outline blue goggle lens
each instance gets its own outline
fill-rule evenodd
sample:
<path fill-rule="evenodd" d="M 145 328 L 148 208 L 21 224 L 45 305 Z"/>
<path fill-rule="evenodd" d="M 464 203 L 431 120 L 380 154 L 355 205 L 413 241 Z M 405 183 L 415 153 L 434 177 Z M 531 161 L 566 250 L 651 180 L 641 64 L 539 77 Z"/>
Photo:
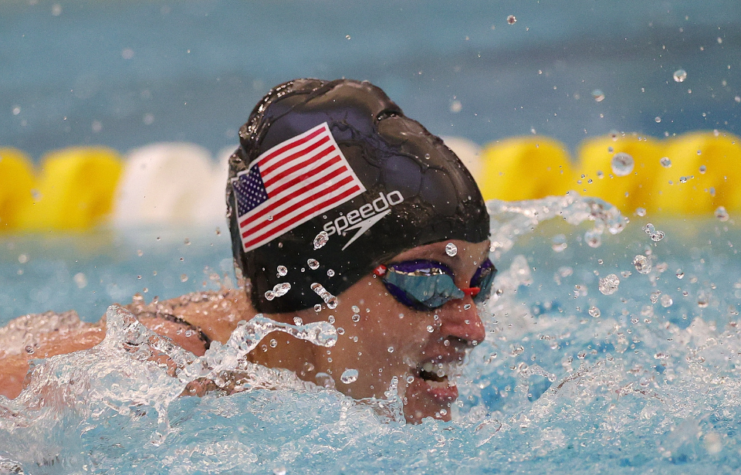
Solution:
<path fill-rule="evenodd" d="M 382 278 L 387 290 L 401 303 L 409 307 L 423 311 L 441 307 L 450 300 L 462 298 L 467 294 L 455 285 L 452 270 L 443 264 L 424 260 L 417 260 L 393 264 L 389 266 Z M 479 292 L 473 298 L 476 303 L 481 303 L 489 297 L 496 269 L 488 258 L 483 265 L 477 269 L 470 286 L 479 288 Z"/>

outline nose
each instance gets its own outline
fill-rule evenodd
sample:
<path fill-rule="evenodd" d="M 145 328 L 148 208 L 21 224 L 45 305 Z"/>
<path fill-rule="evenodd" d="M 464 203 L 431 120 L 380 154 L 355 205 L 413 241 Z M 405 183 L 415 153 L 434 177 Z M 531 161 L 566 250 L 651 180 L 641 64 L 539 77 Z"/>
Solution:
<path fill-rule="evenodd" d="M 475 304 L 471 296 L 467 296 L 462 299 L 451 301 L 441 308 L 441 325 L 440 330 L 445 338 L 453 337 L 457 339 L 465 342 L 467 346 L 471 346 L 481 343 L 485 337 L 485 329 Z"/>

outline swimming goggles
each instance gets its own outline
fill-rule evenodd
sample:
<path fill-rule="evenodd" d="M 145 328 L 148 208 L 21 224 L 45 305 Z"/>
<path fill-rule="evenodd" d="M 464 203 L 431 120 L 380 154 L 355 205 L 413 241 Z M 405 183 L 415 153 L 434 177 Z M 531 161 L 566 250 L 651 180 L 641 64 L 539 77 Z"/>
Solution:
<path fill-rule="evenodd" d="M 467 295 L 473 297 L 474 303 L 480 303 L 486 300 L 490 295 L 493 281 L 497 271 L 492 262 L 488 259 L 478 268 L 471 280 L 471 288 L 460 288 L 455 285 L 452 270 L 442 263 L 426 260 L 416 260 L 378 266 L 372 273 L 381 278 L 387 289 L 400 303 L 417 310 L 426 311 L 440 307 L 451 300 L 463 298 Z"/>

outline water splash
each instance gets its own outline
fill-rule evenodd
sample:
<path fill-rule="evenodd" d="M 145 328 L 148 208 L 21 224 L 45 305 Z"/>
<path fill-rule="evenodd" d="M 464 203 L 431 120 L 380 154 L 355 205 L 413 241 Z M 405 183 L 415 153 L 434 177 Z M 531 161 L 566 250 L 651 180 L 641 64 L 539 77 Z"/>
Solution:
<path fill-rule="evenodd" d="M 35 375 L 45 377 L 48 384 L 35 386 L 39 396 L 24 393 L 25 401 L 0 399 L 0 462 L 36 473 L 83 472 L 86 465 L 90 470 L 188 473 L 225 471 L 255 473 L 337 472 L 357 467 L 376 472 L 481 472 L 504 466 L 512 472 L 587 472 L 596 468 L 641 472 L 673 472 L 735 471 L 741 468 L 741 442 L 736 429 L 741 418 L 738 406 L 741 329 L 738 323 L 738 300 L 741 296 L 741 266 L 735 253 L 740 231 L 732 221 L 721 222 L 711 216 L 705 225 L 713 239 L 696 239 L 685 223 L 656 222 L 673 238 L 656 246 L 637 225 L 611 238 L 607 224 L 602 245 L 594 249 L 567 232 L 568 249 L 554 253 L 549 228 L 504 250 L 493 297 L 479 309 L 486 321 L 487 338 L 472 351 L 457 380 L 460 393 L 452 424 L 428 420 L 417 426 L 399 424 L 400 395 L 391 389 L 388 401 L 358 401 L 295 379 L 289 372 L 250 367 L 241 357 L 272 324 L 242 330 L 247 335 L 210 351 L 202 359 L 170 352 L 166 344 L 124 318 L 115 333 L 120 342 L 36 364 Z M 217 392 L 198 398 L 178 396 L 192 378 L 223 378 Z M 596 291 L 598 280 L 613 273 L 620 276 L 620 291 L 610 296 Z M 632 261 L 637 254 L 652 264 L 646 273 L 635 272 Z M 496 218 L 505 224 L 532 218 L 508 211 Z M 522 236 L 541 221 L 527 227 L 510 226 Z M 543 205 L 537 202 L 520 204 L 524 211 Z M 682 269 L 683 279 L 675 277 L 674 269 Z M 250 385 L 241 387 L 244 372 Z"/>
<path fill-rule="evenodd" d="M 575 192 L 570 192 L 565 196 L 552 196 L 537 200 L 519 201 L 510 202 L 495 200 L 489 201 L 487 205 L 491 218 L 491 250 L 497 258 L 505 251 L 510 250 L 519 237 L 532 231 L 539 223 L 557 217 L 564 219 L 568 224 L 577 225 L 585 221 L 593 221 L 596 225 L 584 234 L 587 241 L 594 243 L 606 231 L 613 235 L 621 232 L 628 223 L 628 219 L 622 215 L 616 207 L 598 198 L 581 197 Z M 598 241 L 593 247 L 600 247 Z"/>

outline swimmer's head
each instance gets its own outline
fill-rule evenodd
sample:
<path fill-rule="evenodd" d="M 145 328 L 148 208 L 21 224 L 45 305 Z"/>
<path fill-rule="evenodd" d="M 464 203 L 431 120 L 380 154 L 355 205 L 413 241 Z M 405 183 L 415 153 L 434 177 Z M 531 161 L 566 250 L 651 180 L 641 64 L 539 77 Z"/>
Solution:
<path fill-rule="evenodd" d="M 454 153 L 416 121 L 409 118 L 381 90 L 367 82 L 348 80 L 325 81 L 313 79 L 299 79 L 276 86 L 259 102 L 240 131 L 240 146 L 230 159 L 227 205 L 234 257 L 244 276 L 250 280 L 251 301 L 258 311 L 268 313 L 295 312 L 320 304 L 332 306 L 331 296 L 337 296 L 392 257 L 412 248 L 453 239 L 477 244 L 489 238 L 489 216 L 475 180 Z"/>

